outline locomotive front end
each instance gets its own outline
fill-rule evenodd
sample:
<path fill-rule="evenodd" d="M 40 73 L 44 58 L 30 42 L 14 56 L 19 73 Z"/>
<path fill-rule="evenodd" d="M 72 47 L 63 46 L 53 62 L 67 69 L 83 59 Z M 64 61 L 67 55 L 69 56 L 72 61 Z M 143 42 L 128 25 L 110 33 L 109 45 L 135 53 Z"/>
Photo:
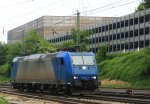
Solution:
<path fill-rule="evenodd" d="M 72 63 L 72 77 L 73 85 L 74 89 L 79 90 L 96 90 L 98 87 L 98 70 L 96 62 L 95 55 L 91 52 L 87 53 L 89 52 L 83 52 L 74 54 L 71 55 Z"/>

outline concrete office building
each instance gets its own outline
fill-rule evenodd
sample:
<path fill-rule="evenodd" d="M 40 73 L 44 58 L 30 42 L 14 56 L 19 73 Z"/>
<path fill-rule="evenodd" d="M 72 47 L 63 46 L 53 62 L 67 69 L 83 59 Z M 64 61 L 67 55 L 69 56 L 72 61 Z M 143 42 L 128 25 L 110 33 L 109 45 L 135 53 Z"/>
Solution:
<path fill-rule="evenodd" d="M 77 16 L 45 16 L 38 18 L 30 22 L 20 26 L 16 28 L 9 31 L 8 30 L 8 35 L 7 42 L 10 43 L 23 40 L 23 38 L 29 35 L 29 31 L 33 30 L 34 29 L 41 34 L 44 38 L 48 40 L 50 36 L 57 34 L 58 35 L 64 33 L 68 33 L 72 28 L 76 27 L 77 21 Z M 80 16 L 80 25 L 81 27 L 85 27 L 91 24 L 96 24 L 94 23 L 101 22 L 107 20 L 111 19 L 109 18 L 111 17 L 96 17 L 84 16 Z"/>
<path fill-rule="evenodd" d="M 103 44 L 107 46 L 107 51 L 112 53 L 121 52 L 126 52 L 139 50 L 148 46 L 149 46 L 150 42 L 150 9 L 149 9 L 127 15 L 117 18 L 112 18 L 108 21 L 100 21 L 99 23 L 89 26 L 83 29 L 90 30 L 90 31 L 91 34 L 89 40 L 90 38 L 90 43 L 89 47 L 90 51 L 97 52 Z M 53 43 L 61 43 L 65 41 L 67 41 L 71 39 L 69 34 L 67 35 L 65 34 L 61 36 L 57 36 L 49 38 L 49 41 Z"/>

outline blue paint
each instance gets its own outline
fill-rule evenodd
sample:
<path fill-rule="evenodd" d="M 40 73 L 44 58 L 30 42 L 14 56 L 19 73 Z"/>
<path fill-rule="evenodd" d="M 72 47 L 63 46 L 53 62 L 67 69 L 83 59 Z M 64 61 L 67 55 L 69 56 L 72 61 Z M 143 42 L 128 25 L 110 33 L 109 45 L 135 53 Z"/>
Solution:
<path fill-rule="evenodd" d="M 52 59 L 52 66 L 54 70 L 54 74 L 57 80 L 57 82 L 63 82 L 65 84 L 72 84 L 73 82 L 73 80 L 97 80 L 98 78 L 98 69 L 96 64 L 93 65 L 72 65 L 72 56 L 93 56 L 95 59 L 95 54 L 91 52 L 69 52 L 61 51 L 57 53 L 55 57 L 54 55 L 51 59 Z M 16 78 L 18 67 L 18 58 L 14 58 L 13 63 L 12 61 L 13 65 L 13 66 L 11 70 L 11 80 L 15 80 Z M 76 79 L 72 78 L 75 76 L 79 78 Z M 93 78 L 95 75 L 96 79 Z M 86 69 L 85 69 L 82 67 L 86 67 Z M 96 63 L 96 61 L 94 62 Z"/>
<path fill-rule="evenodd" d="M 15 80 L 16 78 L 18 66 L 18 62 L 17 61 L 18 57 L 17 57 L 15 58 L 14 58 L 12 63 L 11 70 L 11 80 Z"/>

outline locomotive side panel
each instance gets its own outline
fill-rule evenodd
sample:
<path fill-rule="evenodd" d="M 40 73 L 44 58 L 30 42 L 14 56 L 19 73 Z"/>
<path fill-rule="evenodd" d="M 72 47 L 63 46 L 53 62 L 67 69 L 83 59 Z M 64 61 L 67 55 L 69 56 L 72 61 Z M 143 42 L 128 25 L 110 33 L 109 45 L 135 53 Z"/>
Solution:
<path fill-rule="evenodd" d="M 40 58 L 28 60 L 25 60 L 19 61 L 18 69 L 16 77 L 16 82 L 21 83 L 56 83 L 57 81 L 56 82 L 56 77 L 54 71 L 54 69 L 52 63 L 51 57 L 43 57 L 45 58 Z"/>

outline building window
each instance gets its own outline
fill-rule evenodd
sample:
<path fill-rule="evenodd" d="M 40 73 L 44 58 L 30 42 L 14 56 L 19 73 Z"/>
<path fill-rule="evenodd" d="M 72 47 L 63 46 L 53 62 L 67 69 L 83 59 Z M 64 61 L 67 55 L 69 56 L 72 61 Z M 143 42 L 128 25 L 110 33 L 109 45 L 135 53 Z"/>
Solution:
<path fill-rule="evenodd" d="M 116 45 L 113 45 L 113 51 L 116 51 Z"/>
<path fill-rule="evenodd" d="M 64 36 L 64 41 L 66 41 L 66 36 Z"/>
<path fill-rule="evenodd" d="M 98 43 L 98 37 L 94 40 L 96 40 L 96 43 Z"/>
<path fill-rule="evenodd" d="M 128 49 L 128 43 L 125 44 L 125 49 Z"/>
<path fill-rule="evenodd" d="M 117 28 L 120 28 L 120 22 L 117 22 Z"/>
<path fill-rule="evenodd" d="M 142 29 L 140 29 L 140 35 L 143 35 L 144 34 L 144 30 Z"/>
<path fill-rule="evenodd" d="M 96 38 L 94 38 L 93 41 L 93 43 L 96 43 Z"/>
<path fill-rule="evenodd" d="M 109 40 L 112 40 L 112 35 L 109 35 Z"/>
<path fill-rule="evenodd" d="M 145 46 L 149 46 L 149 40 L 146 40 L 145 42 Z"/>
<path fill-rule="evenodd" d="M 140 19 L 140 23 L 143 23 L 144 21 L 144 16 L 141 16 Z"/>
<path fill-rule="evenodd" d="M 102 32 L 106 31 L 105 30 L 105 26 L 102 26 Z"/>
<path fill-rule="evenodd" d="M 128 22 L 130 21 L 126 20 L 125 21 L 125 27 L 129 26 L 128 25 Z"/>
<path fill-rule="evenodd" d="M 124 48 L 124 44 L 121 44 L 121 50 L 125 49 Z"/>
<path fill-rule="evenodd" d="M 117 33 L 117 39 L 120 39 L 120 33 Z"/>
<path fill-rule="evenodd" d="M 102 42 L 106 41 L 105 40 L 103 36 L 102 38 Z"/>
<path fill-rule="evenodd" d="M 135 30 L 134 32 L 134 36 L 138 36 L 138 30 Z"/>
<path fill-rule="evenodd" d="M 145 30 L 145 34 L 149 34 L 149 29 L 150 27 L 146 27 Z"/>
<path fill-rule="evenodd" d="M 130 25 L 133 25 L 133 19 L 130 19 Z"/>
<path fill-rule="evenodd" d="M 128 32 L 125 32 L 125 38 L 128 38 Z"/>
<path fill-rule="evenodd" d="M 138 24 L 138 18 L 135 18 L 134 20 L 134 24 Z"/>
<path fill-rule="evenodd" d="M 138 48 L 138 42 L 136 42 L 138 41 L 134 42 L 134 48 Z"/>
<path fill-rule="evenodd" d="M 121 27 L 124 27 L 124 21 L 121 21 Z"/>
<path fill-rule="evenodd" d="M 133 49 L 133 42 L 130 42 L 130 49 Z"/>
<path fill-rule="evenodd" d="M 99 37 L 99 42 L 101 42 L 101 37 Z"/>
<path fill-rule="evenodd" d="M 130 37 L 133 37 L 133 31 L 130 31 Z"/>
<path fill-rule="evenodd" d="M 55 39 L 57 44 L 58 41 L 58 38 Z"/>
<path fill-rule="evenodd" d="M 124 33 L 122 31 L 121 35 L 121 39 L 124 39 Z"/>
<path fill-rule="evenodd" d="M 150 14 L 149 14 L 145 16 L 145 22 L 148 22 L 150 19 Z"/>
<path fill-rule="evenodd" d="M 105 36 L 105 41 L 108 41 L 108 36 Z"/>
<path fill-rule="evenodd" d="M 112 24 L 109 24 L 109 30 L 112 30 Z"/>
<path fill-rule="evenodd" d="M 95 28 L 95 32 L 98 33 L 98 28 Z"/>
<path fill-rule="evenodd" d="M 117 44 L 117 51 L 121 50 L 120 49 L 120 44 Z"/>
<path fill-rule="evenodd" d="M 108 31 L 108 25 L 106 25 L 106 31 Z"/>
<path fill-rule="evenodd" d="M 140 41 L 140 48 L 143 48 L 144 46 L 144 41 Z"/>
<path fill-rule="evenodd" d="M 112 50 L 112 44 L 109 48 L 109 52 L 113 51 Z"/>
<path fill-rule="evenodd" d="M 113 34 L 113 40 L 116 40 L 116 34 Z"/>
<path fill-rule="evenodd" d="M 113 23 L 113 29 L 116 29 L 116 23 Z"/>
<path fill-rule="evenodd" d="M 99 27 L 99 33 L 101 33 L 101 27 Z"/>

